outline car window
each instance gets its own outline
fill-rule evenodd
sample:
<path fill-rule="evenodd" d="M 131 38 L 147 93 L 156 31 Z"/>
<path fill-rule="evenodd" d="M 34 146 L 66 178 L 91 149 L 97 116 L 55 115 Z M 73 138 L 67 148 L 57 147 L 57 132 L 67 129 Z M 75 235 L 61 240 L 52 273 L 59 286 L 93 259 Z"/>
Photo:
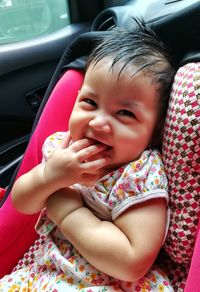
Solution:
<path fill-rule="evenodd" d="M 0 0 L 0 44 L 4 44 L 16 42 L 31 39 L 38 36 L 45 35 L 58 30 L 61 28 L 66 27 L 66 25 L 70 24 L 70 16 L 69 11 L 68 0 Z"/>

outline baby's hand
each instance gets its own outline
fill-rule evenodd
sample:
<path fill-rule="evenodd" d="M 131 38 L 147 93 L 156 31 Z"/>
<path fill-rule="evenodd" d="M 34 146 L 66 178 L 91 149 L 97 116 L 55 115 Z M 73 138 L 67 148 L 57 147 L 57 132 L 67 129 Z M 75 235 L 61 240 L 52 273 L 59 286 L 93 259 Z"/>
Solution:
<path fill-rule="evenodd" d="M 95 158 L 99 155 L 95 155 L 106 149 L 106 146 L 102 144 L 93 144 L 94 142 L 87 138 L 82 139 L 70 144 L 71 138 L 70 138 L 69 131 L 58 149 L 55 150 L 46 162 L 44 169 L 44 177 L 45 181 L 49 183 L 54 185 L 58 189 L 72 185 L 75 183 L 81 183 L 87 185 L 93 184 L 96 180 L 100 178 L 101 174 L 101 169 L 105 166 L 108 161 L 108 157 L 102 158 Z M 94 161 L 92 158 L 94 157 Z"/>

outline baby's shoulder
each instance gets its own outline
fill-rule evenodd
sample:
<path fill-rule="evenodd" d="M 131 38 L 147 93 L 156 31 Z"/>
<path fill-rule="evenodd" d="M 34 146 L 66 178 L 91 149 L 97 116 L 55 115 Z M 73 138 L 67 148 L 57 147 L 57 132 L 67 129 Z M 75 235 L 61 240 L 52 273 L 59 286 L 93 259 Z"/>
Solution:
<path fill-rule="evenodd" d="M 152 170 L 152 168 L 157 168 L 155 169 L 163 168 L 163 164 L 161 156 L 161 154 L 158 150 L 154 149 L 152 150 L 145 150 L 138 159 L 133 161 L 126 165 L 125 170 L 126 171 L 132 173 L 132 172 L 137 173 L 144 172 L 145 169 Z"/>
<path fill-rule="evenodd" d="M 52 134 L 46 138 L 42 147 L 43 159 L 46 161 L 50 156 L 55 149 L 58 148 L 66 134 L 66 132 L 57 132 Z"/>

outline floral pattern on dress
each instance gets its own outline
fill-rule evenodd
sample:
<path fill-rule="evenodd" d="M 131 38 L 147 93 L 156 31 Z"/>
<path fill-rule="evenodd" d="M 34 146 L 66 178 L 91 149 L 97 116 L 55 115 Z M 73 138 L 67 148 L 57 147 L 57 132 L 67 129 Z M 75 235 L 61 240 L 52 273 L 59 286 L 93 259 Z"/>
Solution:
<path fill-rule="evenodd" d="M 55 292 L 60 291 L 73 292 L 77 291 L 82 292 L 109 292 L 158 291 L 172 292 L 173 290 L 165 274 L 157 267 L 152 267 L 148 273 L 138 281 L 134 283 L 121 281 L 113 278 L 96 269 L 86 261 L 71 243 L 66 240 L 52 221 L 48 218 L 45 209 L 41 212 L 36 228 L 39 234 L 44 236 L 44 243 L 38 251 L 34 264 L 25 268 L 20 269 L 6 276 L 0 280 L 0 292 L 32 291 L 36 292 L 43 291 Z M 130 205 L 140 202 L 140 198 L 158 197 L 163 189 L 163 197 L 168 201 L 167 190 L 167 183 L 159 152 L 149 150 L 144 152 L 138 160 L 130 163 L 107 175 L 101 179 L 91 188 L 89 188 L 89 195 L 91 195 L 94 201 L 107 207 L 110 213 L 114 212 L 118 208 L 114 216 L 117 216 Z M 43 149 L 43 159 L 46 160 L 56 147 L 60 144 L 65 133 L 59 132 L 49 137 L 45 142 Z"/>

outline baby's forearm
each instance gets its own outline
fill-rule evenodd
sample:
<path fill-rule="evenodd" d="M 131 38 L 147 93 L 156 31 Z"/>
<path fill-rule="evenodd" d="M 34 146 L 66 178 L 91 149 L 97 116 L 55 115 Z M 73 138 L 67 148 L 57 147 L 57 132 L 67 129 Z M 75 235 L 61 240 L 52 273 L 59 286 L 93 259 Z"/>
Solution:
<path fill-rule="evenodd" d="M 68 187 L 61 189 L 56 192 L 49 197 L 46 202 L 47 216 L 58 226 L 60 226 L 60 224 L 64 219 L 66 217 L 71 213 L 77 209 L 82 207 L 83 205 L 81 196 L 78 190 L 72 187 Z"/>
<path fill-rule="evenodd" d="M 133 268 L 134 258 L 135 256 L 135 265 L 137 265 L 137 258 L 134 254 L 134 250 L 128 239 L 120 229 L 111 222 L 106 221 L 102 221 L 95 216 L 89 209 L 82 207 L 73 212 L 63 220 L 59 227 L 68 240 L 73 244 L 86 260 L 99 270 L 109 275 L 122 280 L 135 281 L 142 276 L 138 274 L 138 268 L 135 269 L 135 275 Z"/>
<path fill-rule="evenodd" d="M 12 192 L 12 201 L 15 208 L 19 211 L 26 214 L 31 214 L 39 212 L 45 205 L 47 199 L 50 195 L 56 191 L 55 183 L 51 182 L 46 182 L 43 175 L 44 164 L 38 164 L 35 168 L 18 178 L 13 187 Z"/>

